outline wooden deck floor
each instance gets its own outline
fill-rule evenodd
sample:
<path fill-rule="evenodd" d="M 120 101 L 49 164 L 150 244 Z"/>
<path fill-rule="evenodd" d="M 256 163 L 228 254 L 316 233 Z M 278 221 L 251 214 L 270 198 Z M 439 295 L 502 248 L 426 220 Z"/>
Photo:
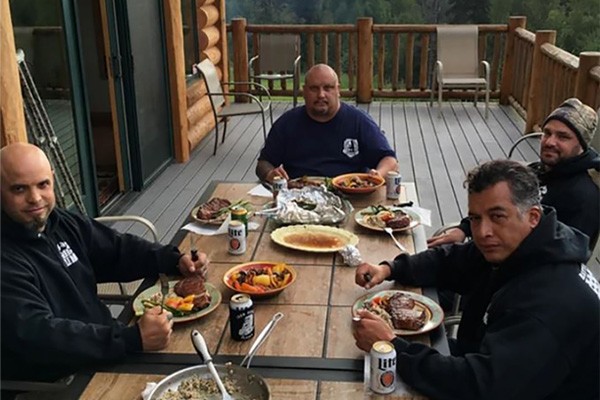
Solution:
<path fill-rule="evenodd" d="M 487 120 L 483 118 L 483 105 L 479 103 L 476 109 L 472 103 L 451 102 L 444 103 L 440 117 L 437 107 L 430 108 L 426 102 L 403 101 L 388 101 L 361 105 L 380 125 L 397 154 L 403 179 L 415 182 L 421 206 L 432 210 L 432 227 L 426 229 L 428 235 L 440 226 L 460 219 L 466 211 L 466 193 L 462 185 L 467 170 L 483 161 L 498 158 L 505 158 L 512 142 L 521 136 L 525 122 L 511 107 L 501 106 L 496 103 L 490 104 L 490 114 Z M 162 243 L 168 243 L 179 228 L 208 184 L 213 180 L 223 180 L 252 182 L 257 181 L 254 170 L 258 153 L 263 143 L 260 118 L 255 116 L 234 118 L 230 122 L 225 143 L 220 144 L 216 156 L 212 155 L 214 136 L 212 132 L 193 152 L 188 163 L 171 165 L 143 192 L 126 207 L 119 210 L 119 214 L 134 214 L 144 216 L 156 224 Z M 522 154 L 517 155 L 517 159 L 535 159 L 536 146 L 524 145 Z M 274 120 L 290 107 L 292 103 L 278 102 L 274 108 Z M 143 235 L 142 229 L 128 224 L 120 224 L 117 229 Z"/>

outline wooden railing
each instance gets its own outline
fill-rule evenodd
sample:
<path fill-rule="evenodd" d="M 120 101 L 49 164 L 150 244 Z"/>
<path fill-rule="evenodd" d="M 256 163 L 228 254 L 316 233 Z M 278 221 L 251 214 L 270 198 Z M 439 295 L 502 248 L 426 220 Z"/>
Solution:
<path fill-rule="evenodd" d="M 249 74 L 247 62 L 256 53 L 260 34 L 293 33 L 301 35 L 302 55 L 301 69 L 303 73 L 316 63 L 326 63 L 332 66 L 340 76 L 341 94 L 346 97 L 355 97 L 358 102 L 369 102 L 374 98 L 427 98 L 430 94 L 432 65 L 435 61 L 435 25 L 387 25 L 373 24 L 372 18 L 358 18 L 356 25 L 251 25 L 241 18 L 233 20 L 227 31 L 231 33 L 233 72 L 235 81 L 247 81 Z M 556 31 L 539 31 L 535 33 L 526 30 L 526 17 L 510 17 L 507 25 L 479 25 L 479 58 L 491 63 L 491 98 L 498 98 L 501 104 L 511 104 L 526 120 L 526 133 L 538 127 L 549 112 L 566 98 L 575 96 L 596 109 L 600 106 L 600 52 L 584 52 L 577 57 L 555 46 Z M 469 98 L 473 96 L 472 91 L 454 90 L 443 94 L 448 98 Z M 271 86 L 274 95 L 292 95 L 292 90 L 284 85 Z"/>
<path fill-rule="evenodd" d="M 291 33 L 300 35 L 303 49 L 301 65 L 302 71 L 306 71 L 316 63 L 326 63 L 334 68 L 340 77 L 341 95 L 347 97 L 356 97 L 358 102 L 369 102 L 374 97 L 386 97 L 425 98 L 429 96 L 431 72 L 432 65 L 435 60 L 435 25 L 374 25 L 371 18 L 359 18 L 356 25 L 247 25 L 245 18 L 234 19 L 228 28 L 233 46 L 233 73 L 235 81 L 247 81 L 249 71 L 246 63 L 251 55 L 256 55 L 260 34 Z M 499 97 L 499 78 L 501 69 L 504 38 L 508 29 L 506 25 L 479 25 L 479 57 L 490 61 L 492 97 Z M 274 95 L 291 95 L 291 89 L 274 85 L 270 87 Z M 449 92 L 448 97 L 461 98 L 473 95 L 462 91 Z"/>

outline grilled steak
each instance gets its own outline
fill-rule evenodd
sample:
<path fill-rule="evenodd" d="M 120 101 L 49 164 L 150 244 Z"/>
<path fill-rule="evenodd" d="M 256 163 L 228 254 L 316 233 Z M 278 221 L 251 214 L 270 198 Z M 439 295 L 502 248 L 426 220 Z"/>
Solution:
<path fill-rule="evenodd" d="M 207 202 L 200 206 L 197 213 L 197 218 L 204 220 L 208 220 L 216 218 L 216 213 L 223 208 L 231 205 L 231 202 L 229 200 L 220 198 L 212 198 Z"/>
<path fill-rule="evenodd" d="M 396 216 L 390 220 L 386 221 L 386 226 L 391 228 L 394 229 L 399 229 L 404 228 L 410 225 L 411 221 L 410 217 L 408 215 L 404 214 L 402 215 Z"/>
<path fill-rule="evenodd" d="M 422 310 L 401 308 L 399 309 L 394 309 L 392 308 L 390 313 L 395 330 L 396 329 L 417 330 L 424 326 L 426 317 L 426 313 Z"/>
<path fill-rule="evenodd" d="M 204 293 L 195 296 L 193 301 L 194 307 L 194 309 L 202 309 L 206 307 L 210 304 L 211 298 L 208 292 L 205 291 Z"/>
<path fill-rule="evenodd" d="M 389 305 L 390 309 L 412 309 L 415 307 L 415 303 L 413 299 L 406 295 L 402 293 L 396 293 L 390 297 L 389 301 Z"/>
<path fill-rule="evenodd" d="M 200 276 L 191 276 L 183 279 L 176 283 L 174 290 L 177 295 L 181 297 L 185 297 L 192 294 L 197 295 L 203 294 L 206 290 L 204 284 L 205 280 Z"/>
<path fill-rule="evenodd" d="M 426 315 L 424 310 L 415 309 L 415 301 L 407 295 L 400 293 L 395 293 L 389 300 L 388 308 L 387 310 L 391 317 L 393 325 L 395 329 L 416 330 L 420 329 L 426 323 Z"/>

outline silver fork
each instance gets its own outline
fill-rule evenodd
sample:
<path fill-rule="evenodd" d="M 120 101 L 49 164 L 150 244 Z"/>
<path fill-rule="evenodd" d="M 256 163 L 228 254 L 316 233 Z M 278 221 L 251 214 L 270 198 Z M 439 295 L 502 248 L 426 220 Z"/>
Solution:
<path fill-rule="evenodd" d="M 388 233 L 394 242 L 397 247 L 403 252 L 408 253 L 408 250 L 394 237 L 392 228 L 388 227 L 383 227 L 384 231 Z"/>

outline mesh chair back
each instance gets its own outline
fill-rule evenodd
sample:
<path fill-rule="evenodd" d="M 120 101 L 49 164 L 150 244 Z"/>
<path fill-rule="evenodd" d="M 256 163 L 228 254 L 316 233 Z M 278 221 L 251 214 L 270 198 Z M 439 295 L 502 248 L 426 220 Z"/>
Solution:
<path fill-rule="evenodd" d="M 225 97 L 221 94 L 214 94 L 217 93 L 223 93 L 222 87 L 219 78 L 217 71 L 214 65 L 210 59 L 206 59 L 196 65 L 204 80 L 207 88 L 207 90 L 210 95 L 209 97 L 214 109 L 221 107 L 225 102 Z"/>
<path fill-rule="evenodd" d="M 443 63 L 443 76 L 446 78 L 479 78 L 478 43 L 478 27 L 475 25 L 454 25 L 450 26 L 437 26 L 437 59 Z"/>
<path fill-rule="evenodd" d="M 258 62 L 260 66 L 260 73 L 266 73 L 293 72 L 294 62 L 299 53 L 300 47 L 300 36 L 295 34 L 262 34 L 260 36 L 258 53 L 259 57 Z"/>

